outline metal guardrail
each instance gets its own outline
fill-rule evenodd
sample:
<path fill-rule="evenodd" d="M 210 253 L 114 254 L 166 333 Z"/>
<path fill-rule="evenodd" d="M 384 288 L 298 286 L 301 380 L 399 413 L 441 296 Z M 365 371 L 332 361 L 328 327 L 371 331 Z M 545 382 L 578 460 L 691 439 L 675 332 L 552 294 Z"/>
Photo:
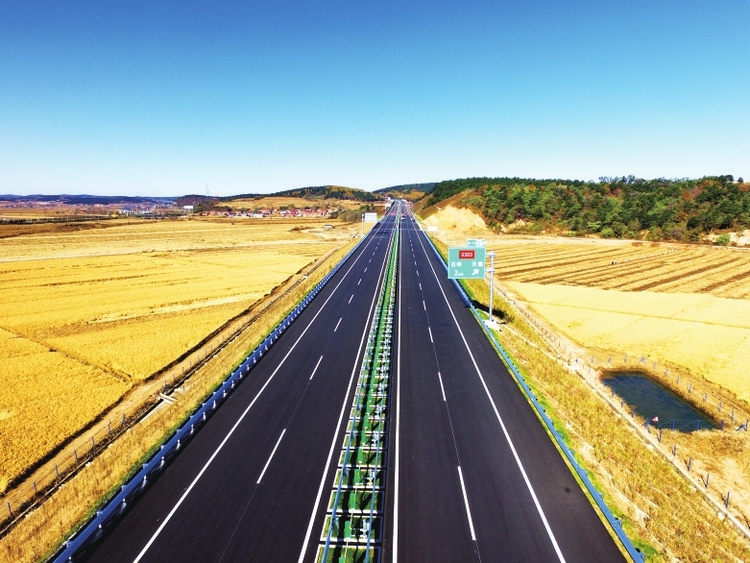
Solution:
<path fill-rule="evenodd" d="M 271 347 L 360 246 L 365 239 L 361 239 L 337 264 L 294 308 L 245 359 L 220 385 L 204 402 L 193 411 L 186 422 L 171 434 L 148 461 L 121 487 L 119 491 L 76 532 L 70 537 L 50 559 L 57 563 L 76 561 L 86 556 L 96 543 L 148 486 L 204 424 Z"/>
<path fill-rule="evenodd" d="M 590 479 L 586 471 L 575 458 L 574 451 L 570 449 L 539 401 L 526 382 L 524 378 L 502 345 L 484 323 L 463 287 L 455 280 L 451 280 L 457 288 L 462 299 L 471 310 L 475 318 L 499 354 L 503 362 L 508 368 L 527 397 L 567 460 L 582 482 L 630 557 L 636 562 L 645 561 L 645 554 L 637 550 L 622 528 L 621 522 L 611 511 L 604 501 L 602 492 L 598 491 Z M 431 240 L 429 236 L 425 236 L 434 252 L 447 272 L 449 267 Z"/>

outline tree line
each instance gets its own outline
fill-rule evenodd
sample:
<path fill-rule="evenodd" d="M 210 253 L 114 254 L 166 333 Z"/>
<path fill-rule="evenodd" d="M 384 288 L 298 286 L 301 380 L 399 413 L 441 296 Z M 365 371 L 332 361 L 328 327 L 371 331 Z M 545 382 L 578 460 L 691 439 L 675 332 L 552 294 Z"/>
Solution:
<path fill-rule="evenodd" d="M 699 242 L 705 234 L 718 231 L 750 228 L 750 184 L 739 178 L 736 182 L 731 174 L 691 179 L 657 179 L 647 180 L 634 177 L 604 177 L 595 182 L 564 180 L 539 180 L 515 178 L 470 178 L 439 182 L 426 203 L 432 205 L 466 191 L 460 203 L 480 214 L 492 229 L 514 224 L 517 229 L 532 233 L 547 229 L 563 230 L 576 235 L 597 234 L 605 238 L 640 238 L 645 235 L 648 239 Z"/>

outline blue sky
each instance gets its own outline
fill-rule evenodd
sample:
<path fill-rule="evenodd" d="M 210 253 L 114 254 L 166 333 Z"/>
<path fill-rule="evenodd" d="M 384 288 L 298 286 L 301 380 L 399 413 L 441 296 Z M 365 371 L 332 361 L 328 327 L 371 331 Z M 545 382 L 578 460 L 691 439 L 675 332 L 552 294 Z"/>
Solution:
<path fill-rule="evenodd" d="M 167 196 L 210 191 L 212 195 L 269 192 L 309 185 L 336 184 L 372 189 L 391 185 L 475 176 L 595 179 L 601 176 L 688 177 L 721 174 L 750 177 L 750 1 L 552 0 L 443 2 L 330 0 L 242 2 L 39 1 L 0 0 L 0 193 L 76 193 Z"/>

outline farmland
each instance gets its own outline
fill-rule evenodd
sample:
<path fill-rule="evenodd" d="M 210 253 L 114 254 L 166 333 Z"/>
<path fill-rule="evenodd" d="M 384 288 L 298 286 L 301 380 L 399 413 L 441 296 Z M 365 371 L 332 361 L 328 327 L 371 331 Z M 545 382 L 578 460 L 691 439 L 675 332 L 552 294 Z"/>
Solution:
<path fill-rule="evenodd" d="M 0 239 L 0 438 L 0 491 L 146 379 L 198 345 L 209 334 L 253 305 L 288 277 L 351 238 L 347 228 L 324 230 L 321 222 L 275 220 L 228 222 L 184 219 L 154 222 L 107 221 L 106 227 L 51 233 L 23 234 Z"/>
<path fill-rule="evenodd" d="M 496 251 L 497 280 L 503 293 L 495 300 L 495 312 L 504 322 L 498 335 L 568 442 L 595 480 L 612 510 L 621 516 L 630 537 L 646 552 L 648 561 L 748 560 L 748 537 L 740 532 L 750 521 L 750 435 L 736 431 L 735 410 L 743 424 L 748 414 L 743 362 L 748 356 L 750 299 L 721 297 L 722 285 L 719 277 L 707 281 L 686 274 L 706 266 L 701 258 L 719 256 L 743 272 L 748 263 L 745 253 L 711 248 L 582 239 L 498 236 L 482 226 L 477 217 L 464 209 L 447 208 L 431 215 L 426 222 L 438 228 L 438 246 L 466 244 L 466 238 L 485 238 L 489 248 Z M 727 422 L 727 429 L 685 433 L 678 430 L 649 428 L 645 419 L 603 388 L 596 371 L 627 365 L 645 371 L 693 403 Z M 607 271 L 629 263 L 647 263 L 640 274 L 652 287 L 642 291 L 603 289 L 628 280 L 604 276 Z M 466 286 L 479 304 L 486 308 L 489 294 L 485 281 L 468 280 Z M 683 272 L 682 287 L 669 268 Z M 560 276 L 566 281 L 547 284 L 543 281 Z M 742 284 L 735 284 L 733 291 L 742 296 Z M 735 526 L 728 525 L 728 515 L 735 517 Z M 724 389 L 734 389 L 739 401 Z M 689 287 L 703 291 L 686 294 Z M 637 274 L 627 283 L 638 284 Z M 648 262 L 654 253 L 660 259 Z M 622 356 L 613 352 L 628 349 Z M 677 253 L 683 261 L 671 259 Z"/>
<path fill-rule="evenodd" d="M 495 251 L 496 279 L 506 288 L 528 303 L 557 328 L 584 347 L 638 356 L 678 366 L 725 388 L 746 401 L 750 401 L 750 385 L 744 375 L 745 358 L 750 357 L 750 251 L 719 247 L 625 241 L 494 235 L 477 223 L 478 217 L 467 211 L 448 207 L 427 220 L 445 230 L 443 237 L 450 245 L 464 244 L 467 234 L 486 237 L 488 248 Z"/>
<path fill-rule="evenodd" d="M 257 198 L 239 198 L 221 203 L 233 209 L 245 209 L 252 210 L 256 208 L 261 209 L 265 208 L 270 209 L 293 206 L 299 209 L 307 207 L 324 209 L 327 207 L 335 208 L 340 205 L 346 209 L 353 209 L 362 205 L 362 201 L 352 200 L 338 200 L 315 198 L 305 198 L 282 196 L 269 196 Z"/>

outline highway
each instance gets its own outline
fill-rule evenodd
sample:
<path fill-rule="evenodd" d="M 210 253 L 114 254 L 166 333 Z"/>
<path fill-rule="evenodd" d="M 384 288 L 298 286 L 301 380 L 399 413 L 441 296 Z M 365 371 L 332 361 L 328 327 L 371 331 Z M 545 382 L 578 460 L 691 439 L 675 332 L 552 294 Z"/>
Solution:
<path fill-rule="evenodd" d="M 404 204 L 397 203 L 308 307 L 260 361 L 245 380 L 87 558 L 91 562 L 232 561 L 315 561 L 365 344 L 396 221 L 400 222 L 397 299 L 390 398 L 390 418 L 383 541 L 378 553 L 383 561 L 623 561 L 622 555 L 520 391 L 466 307 Z M 396 219 L 398 208 L 407 217 Z"/>
<path fill-rule="evenodd" d="M 310 554 L 316 551 L 335 466 L 334 450 L 340 446 L 342 427 L 351 399 L 354 376 L 357 370 L 395 219 L 387 217 L 377 225 L 343 267 L 268 352 L 239 387 L 91 555 L 91 562 L 236 561 L 297 561 L 307 537 Z"/>
<path fill-rule="evenodd" d="M 395 449 L 388 482 L 390 526 L 385 535 L 384 561 L 620 561 L 624 559 L 512 378 L 448 278 L 446 272 L 412 218 L 402 220 L 396 342 Z"/>

